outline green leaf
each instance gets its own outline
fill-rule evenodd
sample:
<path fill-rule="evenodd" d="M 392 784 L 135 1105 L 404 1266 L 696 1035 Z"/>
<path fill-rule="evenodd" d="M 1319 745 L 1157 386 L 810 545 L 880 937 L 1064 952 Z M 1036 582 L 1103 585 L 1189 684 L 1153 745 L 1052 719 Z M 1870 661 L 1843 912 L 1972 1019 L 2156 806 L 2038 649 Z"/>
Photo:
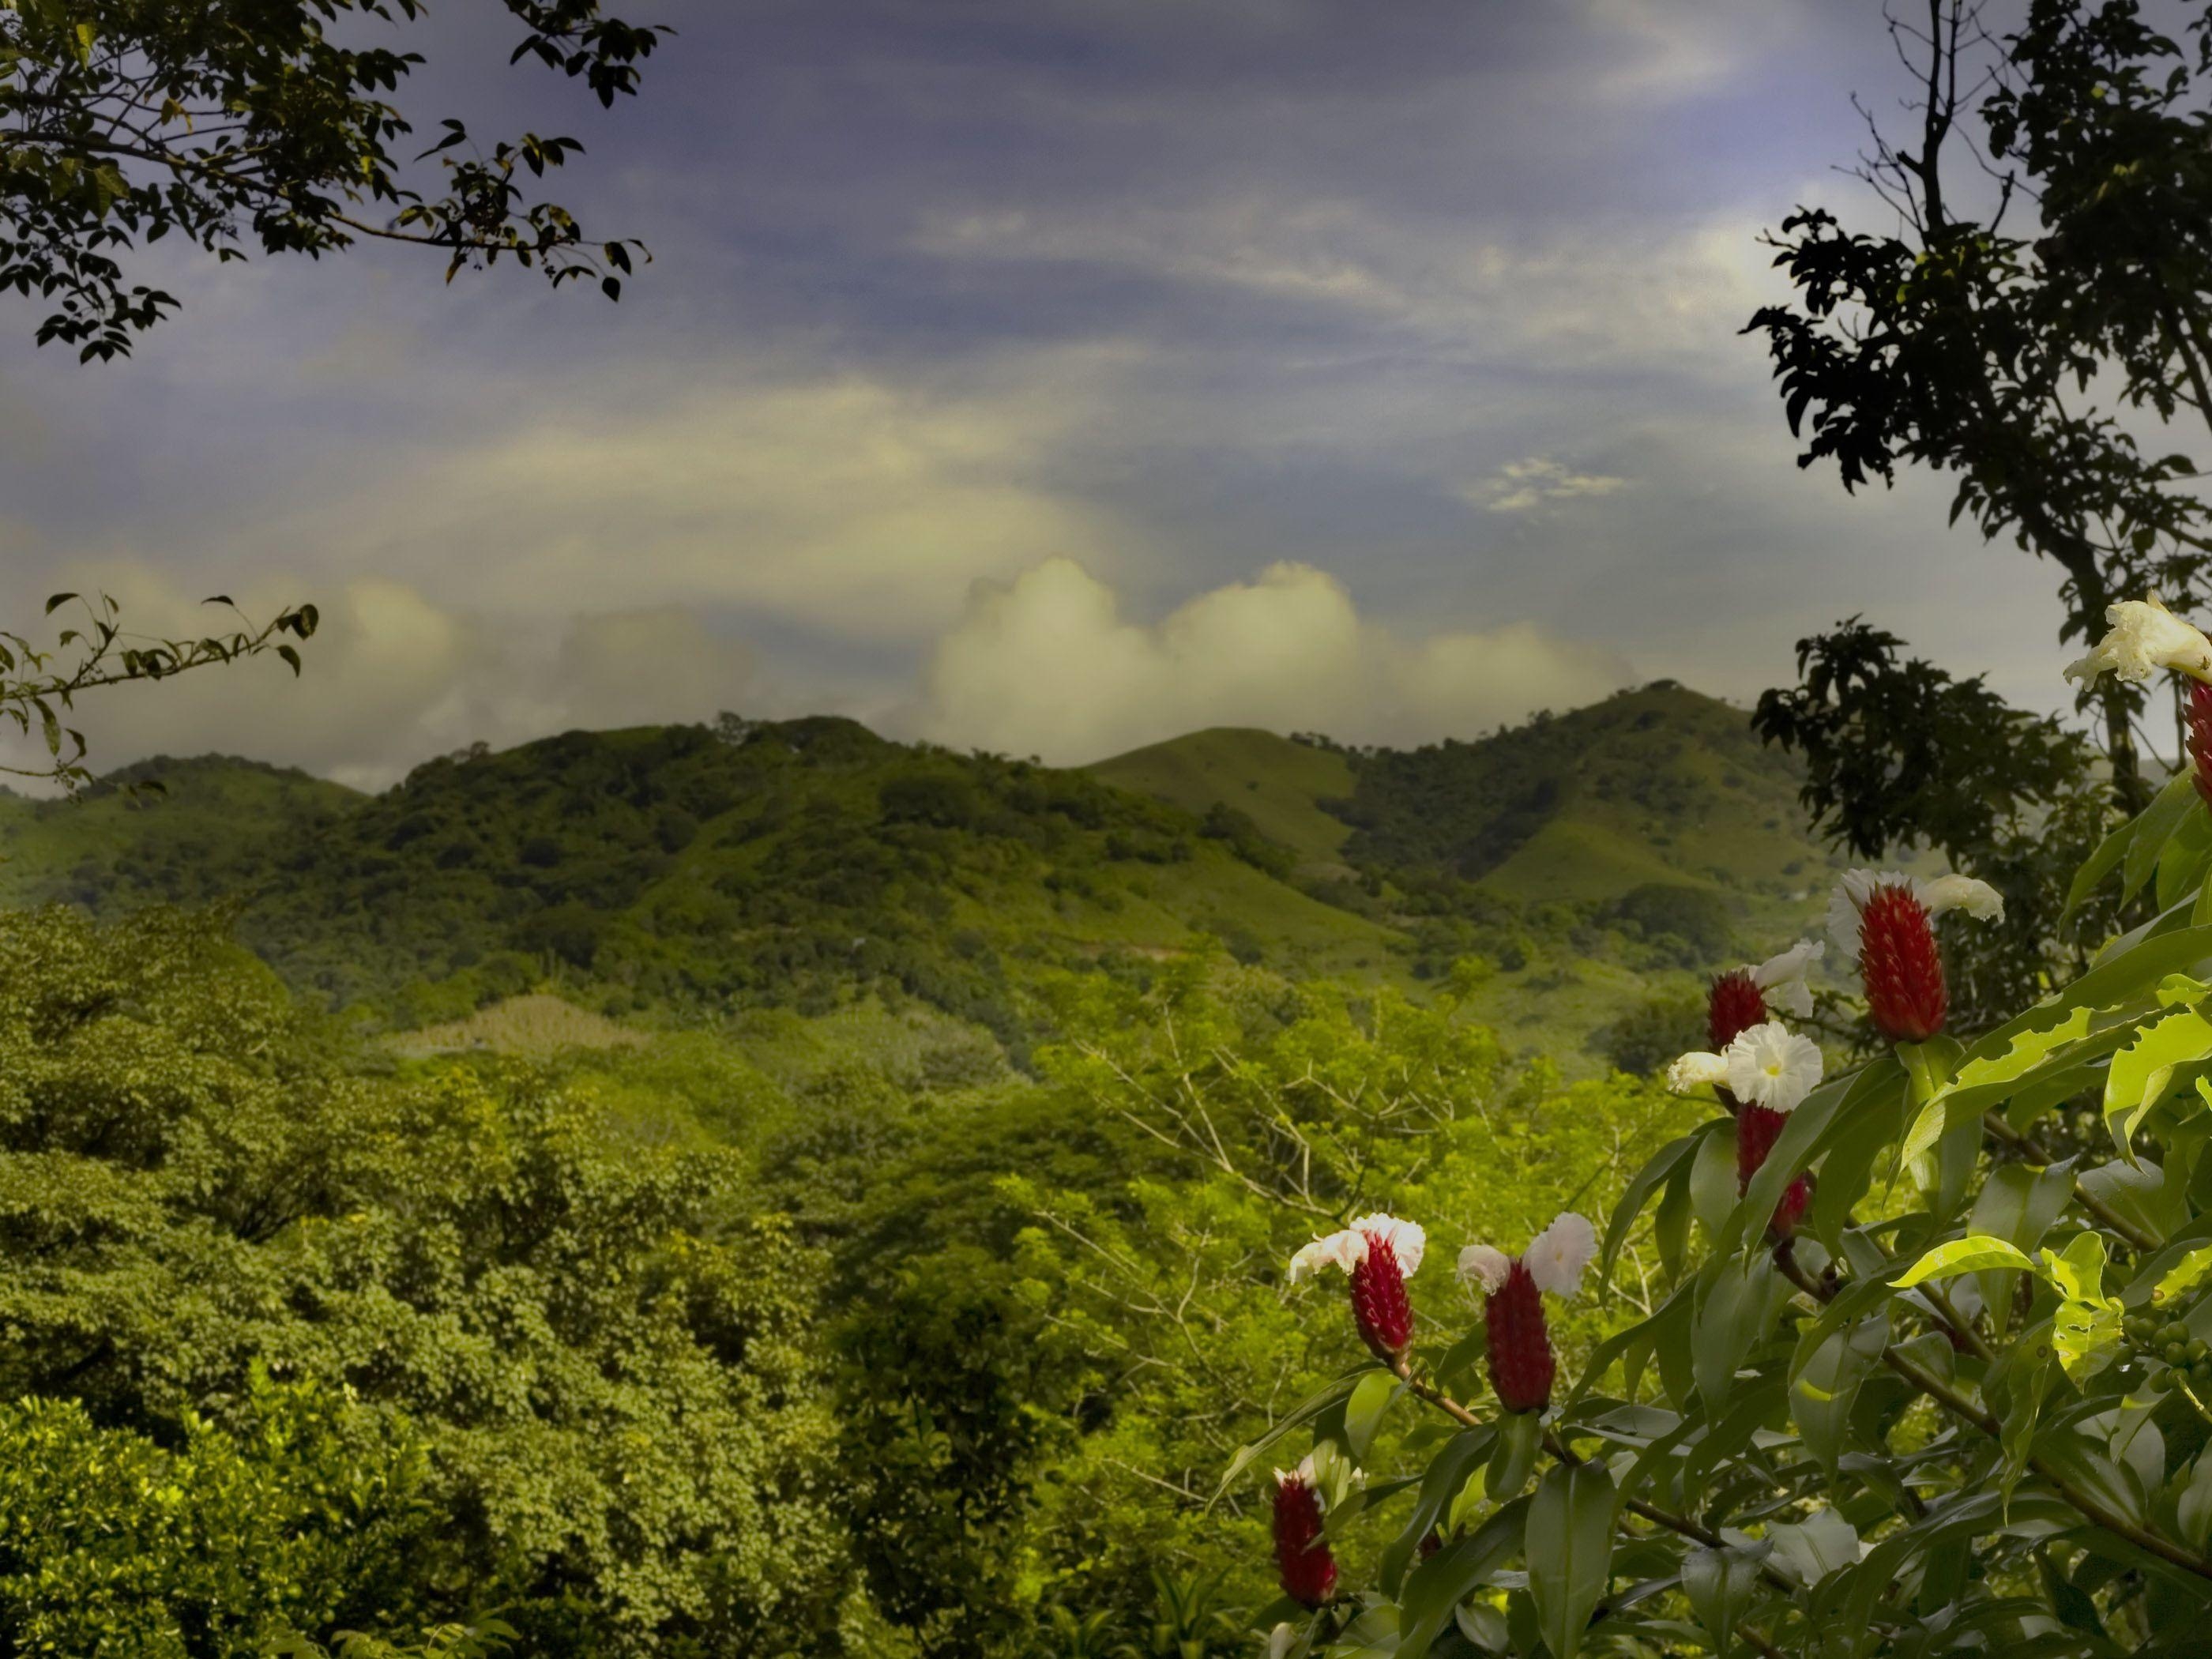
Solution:
<path fill-rule="evenodd" d="M 1601 1294 L 1609 1291 L 1613 1271 L 1619 1255 L 1652 1192 L 1668 1180 L 1696 1150 L 1697 1134 L 1680 1136 L 1660 1149 L 1631 1180 L 1611 1214 L 1599 1259 L 1598 1285 Z"/>
<path fill-rule="evenodd" d="M 1434 1530 L 1472 1474 L 1488 1455 L 1496 1435 L 1487 1426 L 1460 1430 L 1431 1459 L 1406 1526 L 1383 1552 L 1380 1561 L 1380 1577 L 1385 1591 L 1395 1595 L 1403 1579 L 1406 1567 L 1417 1555 L 1421 1544 Z"/>
<path fill-rule="evenodd" d="M 1492 1498 L 1504 1499 L 1517 1496 L 1527 1482 L 1541 1443 L 1542 1425 L 1538 1413 L 1503 1413 L 1497 1425 L 1497 1437 L 1486 1474 L 1486 1489 Z"/>
<path fill-rule="evenodd" d="M 1807 1449 L 1833 1475 L 1848 1443 L 1851 1414 L 1864 1382 L 1881 1366 L 1890 1334 L 1889 1315 L 1885 1306 L 1871 1317 L 1826 1334 L 1796 1371 L 1788 1390 L 1788 1409 Z"/>
<path fill-rule="evenodd" d="M 2061 918 L 2062 921 L 2071 915 L 2104 879 L 2118 867 L 2141 830 L 2141 816 L 2129 820 L 2111 832 L 2075 873 L 2069 886 Z"/>
<path fill-rule="evenodd" d="M 1735 1650 L 1735 1629 L 1757 1592 L 1760 1571 L 1760 1553 L 1734 1547 L 1715 1549 L 1701 1546 L 1691 1547 L 1682 1560 L 1681 1585 L 1693 1612 L 1711 1638 L 1717 1659 L 1729 1659 Z"/>
<path fill-rule="evenodd" d="M 2149 1111 L 2163 1099 L 2172 1085 L 2176 1067 L 2212 1058 L 2212 1024 L 2191 1007 L 2170 1013 L 2142 1030 L 2135 1042 L 2115 1054 L 2108 1070 L 2104 1096 L 2104 1115 L 2118 1147 L 2133 1161 L 2132 1134 Z"/>
<path fill-rule="evenodd" d="M 49 615 L 64 605 L 77 599 L 79 595 L 73 592 L 64 592 L 50 596 L 45 604 L 45 614 Z"/>
<path fill-rule="evenodd" d="M 1593 1613 L 1604 1595 L 1610 1577 L 1616 1496 L 1613 1480 L 1602 1464 L 1587 1463 L 1554 1466 L 1541 1480 L 1528 1510 L 1525 1554 L 1540 1632 L 1554 1659 L 1575 1659 Z"/>
<path fill-rule="evenodd" d="M 2199 805 L 2191 770 L 2185 767 L 2164 787 L 2151 805 L 2141 815 L 2138 832 L 2130 842 L 2123 859 L 2123 899 L 2130 897 L 2148 880 L 2166 843 Z"/>
<path fill-rule="evenodd" d="M 1891 1281 L 1898 1291 L 1908 1290 L 1931 1279 L 2001 1267 L 2033 1271 L 2036 1264 L 2026 1253 L 2007 1241 L 1986 1235 L 1977 1234 L 1935 1247 L 1903 1274 Z"/>
<path fill-rule="evenodd" d="M 1405 1385 L 1389 1370 L 1375 1370 L 1358 1378 L 1346 1401 L 1344 1414 L 1346 1441 L 1353 1460 L 1363 1464 L 1388 1407 Z"/>
<path fill-rule="evenodd" d="M 1972 1053 L 1960 1061 L 1948 1082 L 1938 1088 L 1917 1113 L 1906 1136 L 1902 1157 L 1908 1163 L 1932 1150 L 1948 1126 L 1996 1105 L 2013 1091 L 2010 1086 L 2054 1054 L 2089 1036 L 2090 1011 L 2076 1006 L 2046 1028 L 2019 1030 L 2001 1055 L 1978 1055 Z"/>
<path fill-rule="evenodd" d="M 2106 1259 L 2105 1240 L 2094 1232 L 2079 1234 L 2059 1256 L 2049 1259 L 2047 1275 L 2060 1291 L 2062 1300 L 2053 1317 L 2052 1344 L 2063 1370 L 2078 1387 L 2109 1364 L 2120 1340 L 2120 1304 L 2103 1293 L 2103 1279 Z"/>
<path fill-rule="evenodd" d="M 1450 1541 L 1409 1575 L 1401 1601 L 1398 1659 L 1422 1659 L 1433 1641 L 1452 1620 L 1454 1611 L 1471 1592 L 1490 1583 L 1522 1545 L 1528 1501 L 1517 1500 L 1506 1505 L 1471 1533 Z"/>
<path fill-rule="evenodd" d="M 1361 1377 L 1378 1374 L 1375 1366 L 1364 1366 L 1334 1381 L 1285 1413 L 1256 1441 L 1237 1449 L 1215 1494 L 1215 1500 L 1257 1459 L 1291 1431 L 1348 1397 Z"/>

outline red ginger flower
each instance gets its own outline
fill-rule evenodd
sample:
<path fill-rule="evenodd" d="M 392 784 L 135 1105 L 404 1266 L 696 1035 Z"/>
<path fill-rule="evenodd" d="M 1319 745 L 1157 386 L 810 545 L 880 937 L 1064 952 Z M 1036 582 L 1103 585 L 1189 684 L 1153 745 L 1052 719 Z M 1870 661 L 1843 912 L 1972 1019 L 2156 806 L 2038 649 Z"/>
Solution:
<path fill-rule="evenodd" d="M 1314 1483 L 1313 1459 L 1309 1455 L 1294 1471 L 1275 1471 L 1277 1486 L 1272 1517 L 1280 1585 L 1286 1596 L 1310 1609 L 1319 1608 L 1331 1598 L 1339 1570 L 1323 1532 L 1322 1499 Z"/>
<path fill-rule="evenodd" d="M 1546 1290 L 1562 1296 L 1572 1293 L 1596 1247 L 1595 1231 L 1588 1219 L 1571 1212 L 1561 1214 L 1516 1259 L 1489 1245 L 1472 1245 L 1462 1251 L 1458 1265 L 1462 1277 L 1484 1291 L 1489 1366 L 1494 1389 L 1506 1411 L 1540 1412 L 1548 1406 L 1556 1374 L 1556 1359 L 1540 1294 Z"/>
<path fill-rule="evenodd" d="M 1310 1243 L 1297 1252 L 1289 1264 L 1288 1277 L 1294 1283 L 1332 1264 L 1347 1273 L 1356 1328 L 1370 1351 L 1387 1363 L 1395 1363 L 1411 1347 L 1414 1321 L 1404 1281 L 1418 1269 L 1425 1252 L 1425 1235 L 1418 1224 L 1378 1212 L 1356 1220 L 1344 1231 Z"/>
<path fill-rule="evenodd" d="M 2190 683 L 2187 711 L 2187 747 L 2194 786 L 2201 799 L 2212 806 L 2212 686 L 2193 680 Z"/>
<path fill-rule="evenodd" d="M 1753 1178 L 1763 1166 L 1788 1119 L 1787 1114 L 1757 1104 L 1747 1104 L 1738 1114 L 1736 1140 L 1740 1195 L 1747 1189 Z M 1803 1174 L 1793 1180 L 1778 1201 L 1768 1224 L 1769 1236 L 1779 1241 L 1792 1237 L 1809 1202 L 1812 1177 Z"/>
<path fill-rule="evenodd" d="M 1859 962 L 1871 1018 L 1878 1031 L 1893 1042 L 1925 1042 L 1942 1030 L 1948 1012 L 1948 991 L 1931 923 L 1935 916 L 1952 908 L 1964 908 L 1981 920 L 2002 921 L 2002 897 L 1984 882 L 1954 874 L 1928 879 L 1854 869 L 1843 876 L 1829 906 L 1830 933 L 1844 956 Z"/>
<path fill-rule="evenodd" d="M 1709 1047 L 1717 1051 L 1723 1048 L 1741 1032 L 1766 1021 L 1767 1013 L 1765 1000 L 1748 969 L 1740 969 L 1716 977 L 1711 986 L 1708 1012 Z"/>

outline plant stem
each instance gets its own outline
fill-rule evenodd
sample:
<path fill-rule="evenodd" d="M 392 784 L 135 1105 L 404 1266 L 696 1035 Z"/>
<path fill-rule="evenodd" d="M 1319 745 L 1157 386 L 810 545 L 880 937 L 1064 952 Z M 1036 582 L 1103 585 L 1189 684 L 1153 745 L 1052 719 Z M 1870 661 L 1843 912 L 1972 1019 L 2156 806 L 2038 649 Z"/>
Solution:
<path fill-rule="evenodd" d="M 2139 1252 L 2156 1249 L 2162 1242 L 2121 1216 L 2082 1187 L 2077 1177 L 2074 1184 L 2074 1196 L 2086 1212 L 2106 1229 L 2117 1234 Z M 2046 1168 L 2055 1161 L 2038 1140 L 2014 1127 L 1995 1111 L 1987 1111 L 1983 1117 L 1984 1129 L 2027 1161 Z"/>
<path fill-rule="evenodd" d="M 2092 1522 L 2174 1565 L 2203 1577 L 2212 1578 L 2212 1561 L 2110 1510 L 2097 1498 L 2077 1487 L 2046 1460 L 2031 1452 L 2027 1462 L 2066 1502 Z M 2002 1438 L 2002 1424 L 1993 1415 L 1893 1347 L 1885 1346 L 1882 1358 L 1890 1370 L 1942 1407 L 1994 1438 Z M 1833 1294 L 1809 1276 L 1788 1249 L 1777 1248 L 1775 1261 L 1790 1280 L 1817 1302 L 1826 1302 Z"/>
<path fill-rule="evenodd" d="M 1651 1523 L 1713 1549 L 1727 1547 L 1722 1535 L 1692 1518 L 1675 1514 L 1631 1495 L 1625 1499 L 1624 1507 Z M 1402 1355 L 1392 1367 L 1411 1393 L 1466 1426 L 1478 1428 L 1488 1426 L 1480 1417 L 1433 1383 L 1413 1376 L 1408 1362 Z M 1547 1428 L 1542 1443 L 1545 1449 L 1558 1462 L 1571 1468 L 1585 1462 L 1553 1431 Z M 1784 1659 L 1784 1656 L 1755 1627 L 1739 1622 L 1735 1626 L 1737 1635 L 1770 1659 Z M 1795 1580 L 1765 1561 L 1760 1563 L 1761 1576 L 1784 1595 L 1794 1595 L 1800 1588 Z"/>

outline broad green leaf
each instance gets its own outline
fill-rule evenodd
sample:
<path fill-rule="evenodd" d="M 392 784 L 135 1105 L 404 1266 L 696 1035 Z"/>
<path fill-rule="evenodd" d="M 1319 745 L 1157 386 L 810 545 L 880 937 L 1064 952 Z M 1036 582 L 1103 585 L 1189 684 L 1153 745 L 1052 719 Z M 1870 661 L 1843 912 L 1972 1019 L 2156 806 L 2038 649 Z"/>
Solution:
<path fill-rule="evenodd" d="M 1690 1166 L 1687 1182 L 1691 1208 L 1710 1238 L 1719 1239 L 1738 1200 L 1735 1122 L 1724 1118 L 1715 1122 L 1699 1141 Z"/>
<path fill-rule="evenodd" d="M 1788 1384 L 1788 1408 L 1807 1450 L 1833 1474 L 1847 1446 L 1850 1420 L 1863 1382 L 1881 1366 L 1891 1329 L 1886 1306 L 1875 1316 L 1826 1334 Z"/>
<path fill-rule="evenodd" d="M 2074 1186 L 2071 1159 L 2039 1170 L 2021 1164 L 2005 1164 L 1991 1170 L 1976 1200 L 1968 1222 L 1969 1232 L 2000 1239 L 2032 1254 L 2070 1201 Z M 2000 1340 L 2008 1329 L 2014 1311 L 2012 1300 L 2020 1279 L 2016 1271 L 1997 1267 L 1978 1273 L 1978 1288 Z"/>
<path fill-rule="evenodd" d="M 2202 1552 L 2212 1544 L 2212 1449 L 2201 1452 L 2191 1466 L 2176 1498 L 2176 1513 L 2181 1536 L 2191 1547 Z"/>
<path fill-rule="evenodd" d="M 1792 1573 L 1808 1587 L 1815 1586 L 1840 1569 L 1856 1565 L 1860 1559 L 1858 1534 L 1846 1519 L 1832 1510 L 1821 1510 L 1802 1522 L 1771 1524 L 1765 1535 L 1773 1547 L 1773 1561 Z"/>
<path fill-rule="evenodd" d="M 2005 1053 L 2021 1032 L 2045 1029 L 2076 1007 L 2111 1010 L 2144 994 L 2170 974 L 2193 972 L 2201 978 L 2212 966 L 2212 926 L 2181 928 L 2148 936 L 2084 974 L 2057 994 L 1987 1033 L 1968 1048 L 1963 1064 Z"/>
<path fill-rule="evenodd" d="M 1370 1447 L 1389 1406 L 1405 1385 L 1390 1371 L 1376 1370 L 1360 1377 L 1346 1400 L 1344 1416 L 1346 1445 L 1354 1461 L 1364 1464 Z"/>
<path fill-rule="evenodd" d="M 2053 1317 L 2052 1345 L 2069 1379 L 2079 1386 L 2111 1363 L 2120 1340 L 2118 1303 L 2103 1293 L 2106 1243 L 2099 1234 L 2085 1232 L 2077 1236 L 2060 1255 L 2047 1259 L 2047 1274 L 2061 1292 L 2061 1302 Z"/>
<path fill-rule="evenodd" d="M 2169 1013 L 2141 1030 L 2135 1042 L 2115 1054 L 2109 1068 L 2104 1095 L 2104 1114 L 2117 1146 L 2133 1159 L 2132 1134 L 2143 1118 L 2166 1096 L 2178 1066 L 2203 1061 L 2212 1055 L 2212 1024 L 2191 1007 Z"/>
<path fill-rule="evenodd" d="M 1528 1500 L 1515 1500 L 1467 1534 L 1454 1539 L 1409 1573 L 1400 1604 L 1401 1615 L 1398 1659 L 1423 1659 L 1432 1642 L 1453 1620 L 1454 1610 L 1471 1592 L 1492 1582 L 1522 1542 Z"/>
<path fill-rule="evenodd" d="M 2122 860 L 2124 900 L 2131 896 L 2149 879 L 2167 842 L 2198 808 L 2191 770 L 2185 767 L 2166 783 L 2151 805 L 2141 816 L 2139 831 L 2128 846 Z"/>
<path fill-rule="evenodd" d="M 1695 1151 L 1697 1135 L 1686 1134 L 1669 1142 L 1644 1164 L 1630 1182 L 1612 1212 L 1599 1260 L 1598 1286 L 1601 1296 L 1610 1291 L 1612 1275 L 1619 1254 L 1651 1195 Z"/>
<path fill-rule="evenodd" d="M 1487 1427 L 1460 1430 L 1431 1459 L 1406 1526 L 1382 1553 L 1379 1575 L 1385 1591 L 1395 1595 L 1398 1591 L 1408 1564 L 1416 1558 L 1421 1544 L 1447 1512 L 1471 1474 L 1477 1470 L 1490 1451 L 1495 1431 Z"/>
<path fill-rule="evenodd" d="M 1295 1407 L 1275 1422 L 1258 1440 L 1237 1449 L 1215 1494 L 1216 1500 L 1254 1462 L 1289 1433 L 1347 1399 L 1362 1377 L 1379 1374 L 1374 1366 L 1364 1366 L 1335 1380 Z"/>
<path fill-rule="evenodd" d="M 2027 1254 L 2003 1239 L 1978 1234 L 1936 1246 L 1926 1253 L 1906 1272 L 1891 1281 L 1898 1291 L 1908 1290 L 1929 1279 L 1999 1267 L 2033 1271 L 2036 1264 Z"/>
<path fill-rule="evenodd" d="M 1729 1547 L 1717 1549 L 1696 1545 L 1682 1558 L 1681 1586 L 1692 1610 L 1711 1639 L 1717 1659 L 1728 1659 L 1736 1648 L 1735 1629 L 1759 1589 L 1761 1551 Z"/>
<path fill-rule="evenodd" d="M 1835 1149 L 1864 1137 L 1873 1125 L 1887 1120 L 1877 1115 L 1884 1105 L 1902 1094 L 1903 1075 L 1894 1060 L 1885 1056 L 1817 1090 L 1791 1114 L 1761 1168 L 1748 1184 L 1726 1228 L 1715 1240 L 1716 1251 L 1733 1252 L 1747 1235 L 1764 1231 L 1790 1182 Z"/>
<path fill-rule="evenodd" d="M 1701 1273 L 1691 1358 L 1698 1388 L 1709 1412 L 1721 1411 L 1733 1389 L 1735 1373 L 1759 1337 L 1771 1328 L 1779 1302 L 1790 1289 L 1763 1252 L 1741 1264 L 1732 1257 L 1716 1257 Z"/>
<path fill-rule="evenodd" d="M 2070 884 L 2062 915 L 2062 921 L 2071 915 L 2107 876 L 2118 867 L 2140 832 L 2142 820 L 2139 814 L 2110 832 L 2076 872 Z"/>
<path fill-rule="evenodd" d="M 1948 1083 L 1939 1088 L 1915 1115 L 1901 1154 L 1908 1162 L 1933 1150 L 1947 1125 L 1978 1114 L 2005 1099 L 2014 1084 L 2057 1052 L 2088 1036 L 2091 1011 L 2077 1006 L 2044 1029 L 2018 1031 L 2002 1054 L 1993 1056 L 1970 1055 L 1961 1060 Z"/>
<path fill-rule="evenodd" d="M 1540 1484 L 1528 1510 L 1525 1550 L 1531 1592 L 1544 1642 L 1555 1659 L 1575 1659 L 1591 1616 L 1603 1597 L 1609 1580 L 1617 1497 L 1610 1474 L 1601 1464 L 1586 1462 L 1553 1467 Z"/>
<path fill-rule="evenodd" d="M 2160 1276 L 2152 1291 L 2153 1304 L 2169 1304 L 2196 1288 L 2212 1271 L 2212 1245 L 2203 1245 L 2191 1249 Z"/>
<path fill-rule="evenodd" d="M 1541 1444 L 1542 1424 L 1539 1413 L 1503 1413 L 1496 1425 L 1497 1435 L 1486 1473 L 1486 1489 L 1492 1497 L 1502 1499 L 1516 1497 L 1528 1481 Z"/>

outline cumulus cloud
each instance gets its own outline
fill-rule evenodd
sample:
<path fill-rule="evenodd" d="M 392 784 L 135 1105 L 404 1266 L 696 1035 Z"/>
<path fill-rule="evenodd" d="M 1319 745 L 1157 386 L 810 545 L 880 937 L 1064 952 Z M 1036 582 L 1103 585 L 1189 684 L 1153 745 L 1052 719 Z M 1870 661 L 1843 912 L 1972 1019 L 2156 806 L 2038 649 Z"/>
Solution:
<path fill-rule="evenodd" d="M 1109 562 L 1120 541 L 1107 514 L 1052 489 L 1039 476 L 1113 368 L 1112 349 L 1029 356 L 1007 378 L 954 389 L 859 374 L 782 381 L 750 376 L 734 366 L 691 364 L 629 374 L 615 398 L 556 401 L 556 412 L 459 440 L 410 468 L 404 492 L 376 476 L 333 512 L 326 480 L 316 500 L 258 523 L 256 547 L 315 546 L 326 568 L 393 573 L 463 607 L 507 615 L 629 609 L 641 602 L 743 611 L 755 620 L 827 630 L 846 639 L 907 639 L 950 621 L 970 579 L 1016 573 L 1046 550 Z"/>
<path fill-rule="evenodd" d="M 1346 739 L 1409 744 L 1477 733 L 1542 706 L 1578 706 L 1630 680 L 1629 665 L 1613 651 L 1563 639 L 1522 623 L 1480 630 L 1409 634 L 1362 617 L 1341 582 L 1312 566 L 1278 563 L 1252 580 L 1201 592 L 1152 624 L 1125 618 L 1116 592 L 1071 559 L 1042 562 L 1009 583 L 979 584 L 961 621 L 937 645 L 923 670 L 920 699 L 893 723 L 938 740 L 1079 763 L 1205 726 L 1249 725 L 1280 731 L 1321 730 Z"/>
<path fill-rule="evenodd" d="M 1552 502 L 1609 494 L 1626 486 L 1629 481 L 1620 477 L 1577 471 L 1548 457 L 1534 457 L 1504 465 L 1495 476 L 1466 492 L 1468 501 L 1497 513 L 1524 513 Z"/>
<path fill-rule="evenodd" d="M 499 748 L 565 729 L 711 719 L 720 707 L 757 707 L 769 694 L 748 647 L 711 636 L 696 617 L 674 608 L 576 616 L 550 634 L 444 608 L 405 583 L 368 578 L 319 596 L 323 624 L 304 650 L 305 672 L 296 678 L 273 657 L 204 669 L 160 685 L 125 685 L 88 695 L 76 711 L 93 744 L 89 763 L 100 770 L 149 756 L 228 752 L 305 769 L 357 787 L 380 789 L 429 756 L 483 739 Z M 157 573 L 138 568 L 104 572 L 133 632 L 169 635 L 204 629 L 208 616 Z M 268 615 L 297 592 L 270 583 L 240 599 L 251 614 Z M 38 757 L 14 744 L 0 758 L 35 764 Z"/>

